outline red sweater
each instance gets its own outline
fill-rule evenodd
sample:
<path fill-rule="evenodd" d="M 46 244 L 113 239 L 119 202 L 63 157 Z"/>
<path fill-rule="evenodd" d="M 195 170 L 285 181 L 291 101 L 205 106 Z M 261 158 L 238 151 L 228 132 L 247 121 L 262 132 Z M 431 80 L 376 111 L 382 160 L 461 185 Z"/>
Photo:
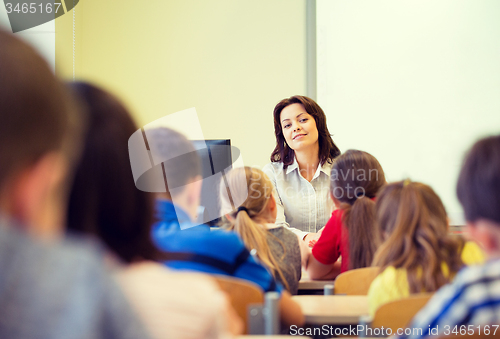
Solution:
<path fill-rule="evenodd" d="M 312 253 L 315 259 L 321 263 L 327 265 L 335 263 L 338 259 L 340 255 L 342 255 L 341 272 L 347 271 L 349 266 L 349 240 L 348 231 L 342 222 L 343 210 L 338 209 L 333 212 L 331 217 L 325 226 L 319 239 L 312 249 Z"/>

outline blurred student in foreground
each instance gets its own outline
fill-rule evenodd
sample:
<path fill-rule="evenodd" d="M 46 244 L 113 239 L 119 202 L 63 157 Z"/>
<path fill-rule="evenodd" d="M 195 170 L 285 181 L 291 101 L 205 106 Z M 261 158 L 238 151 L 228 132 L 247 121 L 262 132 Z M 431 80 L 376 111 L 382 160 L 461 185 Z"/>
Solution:
<path fill-rule="evenodd" d="M 471 237 L 483 245 L 488 261 L 482 265 L 468 267 L 459 271 L 452 283 L 441 288 L 416 316 L 408 327 L 422 329 L 420 333 L 414 330 L 411 336 L 405 336 L 401 338 L 423 338 L 437 335 L 449 334 L 455 332 L 471 334 L 492 335 L 500 323 L 500 135 L 479 140 L 472 148 L 466 156 L 459 177 L 457 187 L 458 198 L 463 207 L 467 224 L 467 230 Z"/>
<path fill-rule="evenodd" d="M 100 248 L 89 242 L 62 240 L 67 194 L 67 181 L 76 158 L 83 123 L 79 109 L 64 87 L 54 76 L 46 63 L 33 49 L 10 34 L 0 31 L 0 235 L 0 338 L 142 338 L 150 337 L 133 312 L 117 284 L 107 272 L 99 253 Z"/>
<path fill-rule="evenodd" d="M 168 159 L 164 164 L 167 192 L 164 196 L 163 207 L 161 211 L 157 211 L 157 222 L 153 227 L 153 239 L 160 250 L 167 252 L 167 258 L 164 262 L 169 267 L 177 269 L 184 269 L 231 276 L 250 281 L 260 286 L 264 292 L 277 291 L 281 293 L 280 306 L 282 322 L 288 326 L 293 324 L 299 326 L 304 323 L 304 318 L 299 305 L 292 300 L 290 295 L 261 264 L 256 261 L 237 234 L 221 230 L 212 231 L 207 227 L 193 227 L 197 209 L 199 204 L 201 184 L 201 174 L 200 160 L 192 144 L 182 134 L 167 128 L 157 128 L 145 132 L 149 146 L 154 158 Z"/>
<path fill-rule="evenodd" d="M 86 83 L 73 83 L 71 87 L 88 108 L 88 130 L 85 137 L 82 157 L 77 169 L 70 195 L 67 217 L 67 225 L 70 230 L 94 235 L 103 241 L 112 252 L 107 255 L 112 267 L 119 268 L 123 262 L 128 267 L 117 272 L 119 282 L 151 334 L 156 338 L 194 339 L 199 338 L 227 338 L 240 333 L 242 328 L 241 321 L 232 309 L 226 296 L 209 276 L 196 273 L 181 273 L 168 270 L 164 265 L 155 262 L 168 255 L 161 253 L 154 245 L 150 236 L 153 216 L 153 194 L 136 189 L 129 158 L 128 141 L 130 137 L 138 128 L 126 108 L 113 96 L 100 89 Z"/>

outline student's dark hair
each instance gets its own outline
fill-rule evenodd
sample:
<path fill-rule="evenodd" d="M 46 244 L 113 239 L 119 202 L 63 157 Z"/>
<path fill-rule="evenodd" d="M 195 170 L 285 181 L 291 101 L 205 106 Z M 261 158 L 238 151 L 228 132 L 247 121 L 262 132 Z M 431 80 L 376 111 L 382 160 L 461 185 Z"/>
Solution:
<path fill-rule="evenodd" d="M 189 184 L 193 179 L 201 174 L 201 160 L 192 143 L 182 134 L 172 129 L 164 127 L 149 129 L 144 132 L 146 136 L 149 148 L 156 159 L 167 159 L 162 165 L 162 169 L 167 182 L 165 184 L 167 190 L 166 194 L 170 197 L 174 196 L 177 191 L 173 189 Z"/>
<path fill-rule="evenodd" d="M 341 203 L 340 208 L 343 212 L 343 222 L 348 231 L 349 237 L 349 269 L 361 268 L 370 266 L 378 244 L 374 225 L 375 217 L 375 204 L 374 199 L 379 191 L 386 183 L 384 172 L 377 159 L 367 152 L 356 150 L 348 150 L 337 158 L 333 165 L 331 173 L 331 195 Z"/>
<path fill-rule="evenodd" d="M 136 260 L 145 259 L 155 260 L 159 257 L 150 235 L 153 213 L 153 197 L 151 193 L 141 191 L 135 187 L 128 151 L 128 139 L 138 128 L 125 107 L 115 98 L 103 90 L 85 83 L 74 83 L 70 86 L 87 106 L 89 113 L 89 128 L 85 137 L 82 158 L 78 166 L 71 191 L 67 216 L 67 229 L 97 236 L 124 261 L 129 263 Z"/>
<path fill-rule="evenodd" d="M 446 210 L 441 200 L 431 187 L 421 183 L 407 180 L 386 185 L 379 193 L 376 204 L 376 224 L 380 237 L 385 240 L 377 251 L 372 266 L 378 266 L 382 271 L 391 266 L 397 269 L 406 269 L 410 293 L 433 292 L 450 281 L 455 274 L 463 265 L 461 254 L 464 244 L 463 238 L 449 236 Z M 443 264 L 447 265 L 448 272 L 443 271 Z"/>
<path fill-rule="evenodd" d="M 62 151 L 71 163 L 76 160 L 78 142 L 83 129 L 83 116 L 74 99 L 64 86 L 55 76 L 45 61 L 29 46 L 12 35 L 0 30 L 0 158 L 0 191 L 2 191 L 12 177 L 37 161 L 46 154 L 53 151 Z"/>
<path fill-rule="evenodd" d="M 302 104 L 306 112 L 314 118 L 318 132 L 319 154 L 319 160 L 322 166 L 327 161 L 332 162 L 340 153 L 340 151 L 333 141 L 332 139 L 326 123 L 326 115 L 318 104 L 310 98 L 303 96 L 296 95 L 282 100 L 274 107 L 274 126 L 276 141 L 276 146 L 272 153 L 270 158 L 271 162 L 283 162 L 285 168 L 293 163 L 294 159 L 294 150 L 289 147 L 286 143 L 283 133 L 282 125 L 280 119 L 281 113 L 284 108 L 293 104 Z"/>
<path fill-rule="evenodd" d="M 475 143 L 466 156 L 458 179 L 457 188 L 457 196 L 464 210 L 466 220 L 473 222 L 479 219 L 487 219 L 500 224 L 500 135 L 482 139 Z"/>

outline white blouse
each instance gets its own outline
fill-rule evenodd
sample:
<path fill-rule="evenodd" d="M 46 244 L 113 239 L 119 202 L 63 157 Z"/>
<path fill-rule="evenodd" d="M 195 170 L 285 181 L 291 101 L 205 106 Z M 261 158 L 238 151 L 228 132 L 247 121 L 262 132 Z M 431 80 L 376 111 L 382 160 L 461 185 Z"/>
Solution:
<path fill-rule="evenodd" d="M 331 216 L 334 206 L 329 193 L 330 187 L 330 177 L 332 165 L 328 161 L 323 165 L 319 165 L 310 183 L 300 173 L 297 161 L 294 158 L 294 162 L 284 170 L 282 162 L 272 162 L 266 165 L 263 170 L 268 176 L 272 182 L 276 190 L 275 194 L 278 208 L 276 223 L 278 225 L 285 225 L 291 227 L 291 231 L 295 233 L 302 239 L 310 232 L 314 233 L 319 231 L 327 222 Z"/>

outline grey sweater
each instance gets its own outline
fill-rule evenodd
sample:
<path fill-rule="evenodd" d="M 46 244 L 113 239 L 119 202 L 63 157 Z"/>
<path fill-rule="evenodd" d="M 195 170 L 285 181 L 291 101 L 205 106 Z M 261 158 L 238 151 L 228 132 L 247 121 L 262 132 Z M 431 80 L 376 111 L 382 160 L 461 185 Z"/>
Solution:
<path fill-rule="evenodd" d="M 282 227 L 273 228 L 268 230 L 274 236 L 268 236 L 267 241 L 272 253 L 278 258 L 284 258 L 281 260 L 279 259 L 279 266 L 289 286 L 289 291 L 292 295 L 297 294 L 298 288 L 298 282 L 301 277 L 301 255 L 297 236 L 289 230 Z M 278 274 L 275 279 L 283 283 Z"/>
<path fill-rule="evenodd" d="M 0 338 L 80 339 L 149 338 L 148 334 L 133 312 L 124 296 L 104 266 L 99 247 L 80 241 L 66 241 L 49 244 L 43 244 L 20 231 L 20 226 L 2 219 L 0 223 Z"/>

